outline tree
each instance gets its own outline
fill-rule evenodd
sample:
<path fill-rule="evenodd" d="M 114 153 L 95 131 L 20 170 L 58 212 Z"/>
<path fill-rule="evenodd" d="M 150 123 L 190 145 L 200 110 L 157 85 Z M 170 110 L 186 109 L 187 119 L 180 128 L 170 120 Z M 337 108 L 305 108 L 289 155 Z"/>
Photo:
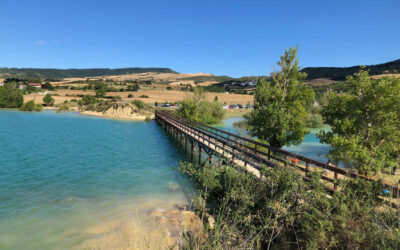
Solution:
<path fill-rule="evenodd" d="M 91 95 L 86 95 L 82 97 L 82 104 L 84 105 L 88 105 L 95 104 L 97 100 L 96 100 L 95 96 Z"/>
<path fill-rule="evenodd" d="M 23 103 L 23 95 L 22 91 L 17 88 L 17 84 L 14 82 L 6 82 L 3 87 L 0 87 L 0 108 L 19 108 Z"/>
<path fill-rule="evenodd" d="M 100 98 L 105 96 L 107 92 L 107 89 L 105 88 L 101 88 L 96 90 L 96 93 L 95 97 Z"/>
<path fill-rule="evenodd" d="M 268 142 L 271 146 L 280 147 L 287 145 L 293 144 L 297 145 L 301 143 L 308 131 L 307 124 L 309 117 L 307 106 L 314 101 L 314 91 L 303 83 L 307 74 L 299 72 L 300 67 L 298 65 L 297 52 L 297 48 L 291 48 L 287 50 L 278 63 L 280 71 L 272 73 L 269 81 L 265 77 L 257 81 L 254 98 L 254 108 L 249 115 L 248 122 L 249 126 L 249 130 L 253 136 L 257 136 L 261 140 Z"/>
<path fill-rule="evenodd" d="M 331 126 L 332 132 L 321 132 L 319 135 L 321 142 L 327 143 L 331 145 L 331 149 L 328 156 L 333 162 L 343 162 L 350 163 L 352 167 L 366 174 L 373 172 L 377 172 L 383 169 L 390 169 L 398 165 L 398 160 L 400 156 L 400 80 L 396 78 L 390 78 L 386 77 L 375 80 L 371 79 L 367 71 L 362 70 L 353 76 L 347 77 L 346 82 L 350 90 L 346 93 L 335 94 L 331 93 L 328 98 L 327 104 L 323 106 L 321 112 L 326 121 Z"/>
<path fill-rule="evenodd" d="M 43 101 L 46 105 L 47 106 L 51 106 L 53 105 L 55 100 L 54 101 L 54 97 L 53 99 L 52 97 L 49 93 L 44 96 L 46 97 L 43 97 Z"/>
<path fill-rule="evenodd" d="M 45 85 L 45 87 L 46 89 L 51 91 L 55 89 L 55 88 L 50 82 L 46 82 Z"/>
<path fill-rule="evenodd" d="M 214 124 L 220 122 L 223 118 L 225 114 L 221 103 L 215 102 L 211 102 L 206 100 L 202 89 L 197 87 L 193 90 L 193 95 L 186 97 L 182 103 L 180 108 L 176 111 L 178 115 L 191 120 L 208 124 Z"/>

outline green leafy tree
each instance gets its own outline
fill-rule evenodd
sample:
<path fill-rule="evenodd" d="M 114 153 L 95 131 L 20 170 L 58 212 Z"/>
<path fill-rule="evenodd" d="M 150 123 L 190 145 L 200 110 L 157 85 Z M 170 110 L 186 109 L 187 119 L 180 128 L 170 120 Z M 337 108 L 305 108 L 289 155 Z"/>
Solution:
<path fill-rule="evenodd" d="M 340 161 L 350 163 L 352 167 L 364 173 L 378 172 L 383 169 L 390 169 L 397 166 L 400 154 L 400 79 L 386 77 L 376 80 L 371 79 L 368 72 L 361 70 L 360 72 L 347 78 L 346 83 L 349 87 L 349 92 L 337 94 L 330 93 L 327 104 L 323 106 L 321 113 L 326 121 L 332 128 L 332 132 L 326 132 L 322 131 L 319 135 L 321 142 L 327 143 L 331 145 L 331 150 L 327 156 L 335 162 Z"/>
<path fill-rule="evenodd" d="M 206 100 L 202 89 L 197 87 L 194 90 L 193 95 L 186 97 L 182 103 L 180 108 L 176 111 L 178 115 L 191 120 L 208 124 L 214 124 L 219 122 L 224 118 L 225 113 L 221 104 L 217 102 L 211 102 Z"/>
<path fill-rule="evenodd" d="M 55 88 L 50 82 L 46 82 L 45 85 L 45 87 L 46 89 L 51 91 L 55 89 Z"/>
<path fill-rule="evenodd" d="M 46 103 L 46 106 L 51 106 L 53 105 L 55 101 L 53 97 L 52 99 L 52 97 L 49 93 L 44 96 L 46 97 L 43 97 L 43 101 L 45 105 Z"/>
<path fill-rule="evenodd" d="M 101 88 L 96 90 L 96 93 L 95 97 L 100 98 L 105 96 L 107 92 L 107 89 L 105 88 Z"/>
<path fill-rule="evenodd" d="M 23 103 L 23 95 L 22 91 L 17 88 L 17 84 L 14 82 L 6 82 L 3 87 L 0 87 L 0 108 L 19 108 Z"/>
<path fill-rule="evenodd" d="M 96 97 L 92 95 L 86 95 L 82 97 L 82 104 L 84 105 L 88 105 L 95 104 L 97 100 L 96 101 Z"/>
<path fill-rule="evenodd" d="M 256 136 L 260 139 L 267 142 L 271 145 L 279 148 L 285 145 L 293 144 L 297 145 L 301 143 L 306 133 L 308 132 L 307 127 L 309 118 L 309 114 L 307 108 L 314 99 L 314 91 L 303 83 L 307 74 L 299 72 L 300 67 L 298 65 L 297 52 L 297 48 L 291 48 L 287 50 L 278 63 L 280 71 L 272 73 L 270 80 L 263 78 L 258 80 L 255 91 L 254 100 L 254 108 L 250 114 L 248 119 L 249 129 L 252 135 Z"/>

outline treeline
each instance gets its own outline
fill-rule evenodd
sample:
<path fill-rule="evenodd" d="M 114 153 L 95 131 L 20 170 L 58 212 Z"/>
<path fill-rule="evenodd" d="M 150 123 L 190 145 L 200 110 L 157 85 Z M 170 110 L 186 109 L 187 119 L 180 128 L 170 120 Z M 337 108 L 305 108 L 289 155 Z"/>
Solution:
<path fill-rule="evenodd" d="M 307 67 L 302 69 L 301 71 L 307 73 L 307 80 L 310 80 L 320 78 L 327 78 L 340 81 L 345 80 L 347 76 L 352 75 L 356 73 L 361 70 L 362 66 L 355 66 L 351 67 Z M 400 73 L 400 59 L 397 60 L 381 64 L 365 66 L 364 70 L 368 70 L 371 75 L 377 75 L 387 73 Z"/>
<path fill-rule="evenodd" d="M 143 68 L 135 67 L 133 68 L 119 68 L 115 69 L 105 68 L 79 69 L 61 69 L 39 68 L 0 68 L 0 77 L 7 78 L 20 78 L 24 79 L 28 78 L 51 79 L 55 79 L 77 77 L 93 77 L 98 76 L 119 75 L 141 73 L 155 72 L 156 73 L 178 73 L 168 68 Z"/>
<path fill-rule="evenodd" d="M 41 104 L 35 104 L 33 100 L 29 101 L 25 103 L 23 97 L 24 91 L 28 91 L 26 89 L 24 90 L 19 89 L 17 83 L 13 82 L 8 82 L 6 83 L 0 87 L 0 108 L 19 108 L 20 111 L 41 111 L 43 107 L 42 106 Z"/>

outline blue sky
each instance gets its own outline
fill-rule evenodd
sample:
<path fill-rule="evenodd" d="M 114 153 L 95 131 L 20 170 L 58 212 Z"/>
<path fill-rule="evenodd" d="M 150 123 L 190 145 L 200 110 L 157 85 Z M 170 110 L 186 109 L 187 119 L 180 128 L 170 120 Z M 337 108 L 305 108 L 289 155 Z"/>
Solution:
<path fill-rule="evenodd" d="M 43 0 L 19 1 L 1 0 L 0 5 L 0 67 L 48 67 L 52 68 L 133 67 L 168 67 L 179 72 L 205 72 L 220 75 L 240 76 L 269 74 L 275 67 L 275 63 L 286 48 L 299 45 L 299 57 L 301 66 L 344 66 L 376 64 L 400 58 L 400 1 L 370 0 L 301 1 L 203 0 L 163 0 L 131 1 Z"/>

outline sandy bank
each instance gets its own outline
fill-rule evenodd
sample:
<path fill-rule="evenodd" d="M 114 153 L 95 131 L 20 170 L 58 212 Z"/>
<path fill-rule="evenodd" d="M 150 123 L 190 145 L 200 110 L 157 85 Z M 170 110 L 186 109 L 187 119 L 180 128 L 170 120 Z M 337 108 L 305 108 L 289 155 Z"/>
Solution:
<path fill-rule="evenodd" d="M 154 113 L 150 111 L 141 110 L 136 107 L 136 106 L 128 104 L 116 103 L 118 104 L 114 104 L 106 110 L 104 111 L 88 111 L 90 110 L 79 112 L 83 115 L 88 115 L 109 118 L 114 119 L 129 120 L 140 121 L 144 121 L 147 119 L 153 119 L 154 117 Z"/>
<path fill-rule="evenodd" d="M 143 121 L 145 121 L 147 117 L 150 117 L 150 119 L 154 119 L 154 114 L 150 116 L 146 115 L 142 115 L 137 113 L 122 115 L 124 114 L 110 114 L 101 112 L 91 111 L 84 111 L 80 112 L 81 115 L 85 115 L 101 117 L 106 118 L 121 120 Z"/>

